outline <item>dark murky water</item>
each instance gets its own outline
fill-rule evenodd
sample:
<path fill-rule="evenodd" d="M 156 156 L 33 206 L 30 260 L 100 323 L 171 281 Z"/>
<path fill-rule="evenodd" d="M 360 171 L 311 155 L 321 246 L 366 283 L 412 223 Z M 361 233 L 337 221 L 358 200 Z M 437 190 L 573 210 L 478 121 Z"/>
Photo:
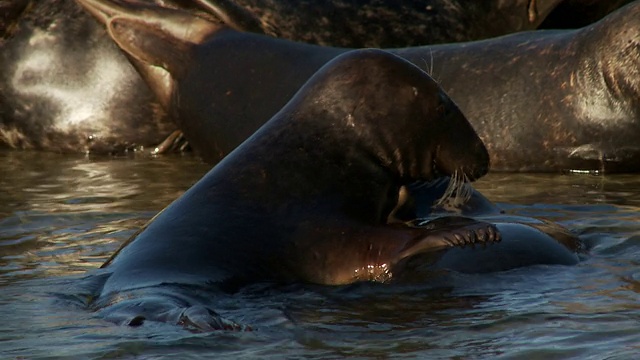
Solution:
<path fill-rule="evenodd" d="M 118 159 L 6 151 L 0 154 L 0 359 L 27 358 L 177 358 L 299 358 L 384 357 L 432 358 L 623 359 L 636 358 L 640 348 L 640 176 L 584 176 L 492 174 L 475 185 L 479 190 L 513 214 L 547 217 L 573 228 L 592 248 L 590 258 L 576 266 L 538 266 L 491 274 L 475 275 L 454 274 L 424 287 L 366 285 L 336 288 L 325 287 L 311 288 L 293 287 L 282 291 L 266 288 L 239 295 L 222 305 L 223 315 L 257 325 L 257 331 L 241 333 L 217 332 L 198 335 L 168 324 L 129 329 L 105 322 L 59 295 L 86 271 L 96 268 L 135 230 L 203 175 L 210 168 L 191 156 L 152 158 L 139 157 Z M 281 319 L 284 312 L 294 323 Z"/>

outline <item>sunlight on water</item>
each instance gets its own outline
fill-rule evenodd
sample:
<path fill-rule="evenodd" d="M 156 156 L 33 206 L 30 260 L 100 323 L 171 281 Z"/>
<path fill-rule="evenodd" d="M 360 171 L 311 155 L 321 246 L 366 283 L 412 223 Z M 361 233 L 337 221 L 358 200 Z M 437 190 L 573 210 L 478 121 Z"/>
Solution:
<path fill-rule="evenodd" d="M 168 324 L 136 328 L 117 326 L 97 318 L 83 306 L 86 295 L 69 291 L 86 272 L 98 267 L 123 241 L 210 169 L 192 156 L 107 158 L 0 151 L 0 319 L 0 352 L 2 358 L 178 358 L 340 358 L 350 356 L 365 358 L 409 357 L 414 358 L 532 358 L 621 359 L 634 358 L 640 349 L 640 176 L 621 175 L 613 176 L 492 174 L 475 184 L 478 189 L 512 214 L 543 217 L 560 222 L 575 231 L 592 251 L 586 260 L 575 266 L 537 266 L 490 274 L 446 274 L 427 284 L 394 286 L 375 284 L 332 287 L 294 285 L 283 288 L 257 285 L 220 300 L 218 309 L 225 316 L 256 325 L 256 331 L 240 333 L 221 332 L 196 334 Z"/>

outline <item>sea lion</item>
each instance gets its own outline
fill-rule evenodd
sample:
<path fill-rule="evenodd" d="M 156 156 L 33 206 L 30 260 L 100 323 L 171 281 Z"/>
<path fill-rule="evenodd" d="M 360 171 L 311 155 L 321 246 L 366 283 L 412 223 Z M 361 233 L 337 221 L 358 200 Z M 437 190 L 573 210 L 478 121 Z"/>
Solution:
<path fill-rule="evenodd" d="M 127 61 L 108 40 L 103 28 L 97 24 L 71 0 L 7 0 L 0 3 L 0 146 L 22 149 L 27 148 L 65 152 L 116 153 L 144 149 L 163 151 L 166 146 L 155 147 L 176 129 L 152 94 Z M 284 1 L 277 5 L 283 16 L 255 3 L 224 0 L 143 0 L 147 3 L 185 9 L 193 15 L 226 25 L 237 30 L 288 36 L 294 39 L 315 38 L 326 43 L 339 39 L 350 39 L 351 46 L 376 45 L 371 41 L 379 41 L 378 46 L 407 46 L 418 40 L 423 42 L 465 40 L 484 34 L 507 33 L 537 26 L 558 0 L 518 0 L 502 6 L 503 1 L 493 1 L 485 6 L 475 6 L 471 9 L 461 9 L 460 0 L 421 1 L 425 8 L 413 15 L 405 13 L 409 5 L 389 1 L 379 4 L 370 0 L 326 2 L 319 6 Z M 369 29 L 358 27 L 365 32 L 366 38 L 358 38 L 359 32 L 348 38 L 339 28 L 352 26 L 360 18 L 351 18 L 349 23 L 328 22 L 322 29 L 306 25 L 302 27 L 296 21 L 301 18 L 327 19 L 338 16 L 345 21 L 357 9 L 369 11 Z M 380 24 L 393 25 L 393 31 L 381 32 Z M 291 9 L 301 16 L 291 18 Z M 322 11 L 323 17 L 318 17 L 316 11 Z M 532 14 L 532 19 L 526 19 L 525 14 Z"/>
<path fill-rule="evenodd" d="M 358 50 L 339 56 L 320 69 L 277 114 L 180 197 L 155 217 L 116 252 L 95 276 L 102 284 L 92 306 L 107 319 L 137 326 L 147 320 L 181 323 L 203 330 L 241 327 L 232 322 L 222 319 L 206 304 L 193 302 L 189 288 L 235 289 L 254 282 L 303 283 L 338 285 L 361 281 L 391 281 L 396 274 L 409 270 L 404 265 L 408 259 L 456 246 L 493 243 L 500 239 L 493 225 L 458 216 L 439 217 L 422 228 L 387 223 L 389 212 L 397 205 L 400 186 L 417 181 L 432 181 L 440 176 L 456 174 L 473 180 L 488 172 L 489 158 L 483 144 L 456 105 L 426 73 L 404 59 L 380 50 Z"/>
<path fill-rule="evenodd" d="M 525 32 L 482 41 L 390 50 L 430 72 L 457 102 L 485 143 L 490 153 L 493 171 L 556 172 L 560 171 L 633 172 L 640 170 L 640 149 L 636 140 L 640 134 L 640 49 L 640 2 L 635 2 L 613 13 L 596 23 L 577 30 Z M 96 0 L 79 0 L 89 7 L 101 4 L 112 37 L 140 68 L 153 68 L 145 75 L 148 81 L 164 85 L 154 87 L 178 122 L 191 144 L 207 161 L 215 162 L 244 140 L 283 105 L 307 78 L 326 62 L 347 49 L 313 46 L 247 33 L 241 33 L 213 24 L 208 27 L 212 35 L 202 40 L 191 40 L 188 31 L 170 33 L 172 21 L 188 21 L 190 14 L 159 8 L 145 8 L 132 4 L 108 3 Z"/>

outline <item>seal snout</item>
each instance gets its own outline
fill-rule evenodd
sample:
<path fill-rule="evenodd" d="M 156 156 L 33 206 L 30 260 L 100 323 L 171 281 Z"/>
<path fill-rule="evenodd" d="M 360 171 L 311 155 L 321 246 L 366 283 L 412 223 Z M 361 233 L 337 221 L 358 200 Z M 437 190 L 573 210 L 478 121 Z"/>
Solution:
<path fill-rule="evenodd" d="M 490 161 L 489 154 L 484 144 L 475 131 L 467 119 L 454 102 L 446 96 L 444 106 L 444 115 L 440 124 L 442 127 L 439 131 L 440 137 L 435 151 L 434 162 L 437 170 L 446 175 L 451 175 L 458 173 L 465 176 L 469 181 L 473 181 L 483 176 L 489 171 Z"/>
<path fill-rule="evenodd" d="M 471 146 L 467 152 L 461 155 L 447 155 L 451 157 L 456 156 L 451 162 L 452 166 L 448 169 L 448 174 L 451 175 L 458 173 L 465 176 L 470 181 L 475 181 L 488 173 L 489 169 L 489 155 L 483 143 L 478 139 L 478 143 Z"/>
<path fill-rule="evenodd" d="M 470 181 L 474 181 L 478 179 L 487 174 L 490 168 L 490 158 L 487 150 L 482 141 L 478 137 L 478 141 L 475 147 L 472 151 L 473 156 L 476 161 L 469 166 L 462 166 L 460 170 Z"/>

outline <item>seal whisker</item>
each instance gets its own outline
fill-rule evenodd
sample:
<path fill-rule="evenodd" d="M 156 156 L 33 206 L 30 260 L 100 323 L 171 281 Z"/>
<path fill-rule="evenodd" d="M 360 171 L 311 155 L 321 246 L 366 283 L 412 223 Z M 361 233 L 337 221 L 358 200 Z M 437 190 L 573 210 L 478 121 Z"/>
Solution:
<path fill-rule="evenodd" d="M 470 181 L 468 176 L 464 173 L 456 170 L 451 177 L 448 185 L 442 196 L 437 200 L 434 203 L 432 207 L 452 207 L 456 209 L 470 200 L 473 194 L 473 188 L 469 185 Z"/>

